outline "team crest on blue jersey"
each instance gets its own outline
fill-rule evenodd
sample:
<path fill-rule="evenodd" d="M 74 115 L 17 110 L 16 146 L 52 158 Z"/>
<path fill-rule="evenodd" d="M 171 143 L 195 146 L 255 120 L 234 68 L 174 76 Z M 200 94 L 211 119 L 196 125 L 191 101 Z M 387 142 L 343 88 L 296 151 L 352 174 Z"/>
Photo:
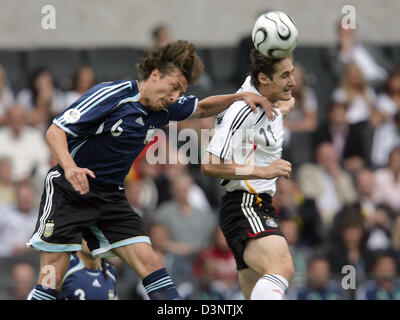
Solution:
<path fill-rule="evenodd" d="M 54 222 L 51 220 L 50 220 L 46 223 L 43 235 L 46 237 L 50 237 L 53 233 L 54 229 Z"/>
<path fill-rule="evenodd" d="M 76 109 L 68 109 L 64 114 L 64 116 L 63 116 L 67 123 L 75 123 L 80 120 L 81 115 L 80 111 Z"/>
<path fill-rule="evenodd" d="M 108 289 L 108 298 L 109 300 L 113 300 L 115 299 L 115 295 L 114 290 L 110 289 L 109 291 Z"/>
<path fill-rule="evenodd" d="M 145 144 L 147 144 L 153 137 L 155 133 L 156 129 L 155 130 L 154 126 L 150 126 L 150 127 L 147 131 L 146 137 L 145 138 L 143 142 Z"/>

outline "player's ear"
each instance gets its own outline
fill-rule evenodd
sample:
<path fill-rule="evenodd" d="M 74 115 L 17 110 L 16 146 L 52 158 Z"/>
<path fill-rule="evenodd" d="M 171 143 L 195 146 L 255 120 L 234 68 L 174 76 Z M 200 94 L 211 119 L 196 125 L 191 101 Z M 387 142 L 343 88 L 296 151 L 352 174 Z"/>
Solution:
<path fill-rule="evenodd" d="M 258 74 L 258 80 L 261 85 L 269 85 L 271 81 L 271 80 L 268 76 L 261 72 L 259 73 Z"/>
<path fill-rule="evenodd" d="M 149 78 L 153 80 L 157 80 L 161 77 L 161 73 L 159 69 L 155 68 L 155 70 L 154 68 L 149 77 Z"/>

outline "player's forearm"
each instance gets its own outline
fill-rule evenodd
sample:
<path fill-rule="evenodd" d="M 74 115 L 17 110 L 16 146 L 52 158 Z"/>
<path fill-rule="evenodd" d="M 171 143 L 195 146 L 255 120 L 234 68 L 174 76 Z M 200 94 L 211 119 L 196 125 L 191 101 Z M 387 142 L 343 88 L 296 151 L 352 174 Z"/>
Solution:
<path fill-rule="evenodd" d="M 235 180 L 241 180 L 262 179 L 261 175 L 259 173 L 259 167 L 253 166 L 246 166 L 234 164 L 203 164 L 201 168 L 204 175 L 209 176 L 220 179 Z"/>
<path fill-rule="evenodd" d="M 56 126 L 57 125 L 52 124 L 49 128 L 46 133 L 46 141 L 51 151 L 57 160 L 60 165 L 65 169 L 69 167 L 76 167 L 76 164 L 69 152 L 66 136 L 66 134 L 63 130 Z"/>
<path fill-rule="evenodd" d="M 207 152 L 201 167 L 202 173 L 207 176 L 222 179 L 236 180 L 253 179 L 259 179 L 264 178 L 261 168 L 256 166 L 248 166 L 237 164 L 233 162 L 226 163 L 220 158 L 208 153 Z"/>
<path fill-rule="evenodd" d="M 199 101 L 195 115 L 198 118 L 205 118 L 213 116 L 218 114 L 228 108 L 232 104 L 237 101 L 243 100 L 243 93 L 237 93 L 235 94 L 217 95 L 208 97 Z"/>
<path fill-rule="evenodd" d="M 260 166 L 242 165 L 232 162 L 227 162 L 220 158 L 212 154 L 207 152 L 203 161 L 201 168 L 203 175 L 209 176 L 221 179 L 234 180 L 240 180 L 263 179 L 269 180 L 281 176 L 290 178 L 292 164 L 291 163 L 282 159 L 278 159 L 267 166 Z"/>

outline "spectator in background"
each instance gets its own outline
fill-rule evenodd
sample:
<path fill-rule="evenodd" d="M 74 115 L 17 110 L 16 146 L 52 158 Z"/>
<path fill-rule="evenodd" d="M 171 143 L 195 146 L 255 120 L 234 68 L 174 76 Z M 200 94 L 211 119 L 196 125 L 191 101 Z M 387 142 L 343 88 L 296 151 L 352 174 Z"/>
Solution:
<path fill-rule="evenodd" d="M 251 33 L 246 35 L 245 35 L 239 39 L 238 43 L 235 49 L 236 53 L 235 64 L 235 70 L 233 74 L 233 83 L 237 86 L 235 87 L 240 87 L 243 83 L 243 77 L 249 73 L 250 69 L 250 53 L 254 46 Z M 257 18 L 263 14 L 275 10 L 271 8 L 266 8 L 265 10 L 259 11 L 254 15 L 253 24 Z"/>
<path fill-rule="evenodd" d="M 273 204 L 276 209 L 277 214 L 280 219 L 289 220 L 295 222 L 297 226 L 296 235 L 296 243 L 299 242 L 303 245 L 308 246 L 315 246 L 320 244 L 323 240 L 323 236 L 321 228 L 322 220 L 316 206 L 315 200 L 304 196 L 294 181 L 283 178 L 278 178 L 276 185 L 276 192 L 273 198 Z"/>
<path fill-rule="evenodd" d="M 32 234 L 37 216 L 37 208 L 34 207 L 34 188 L 28 183 L 18 183 L 16 190 L 16 204 L 2 207 L 0 211 L 0 256 L 4 257 L 8 257 L 23 253 L 29 250 L 25 245 L 29 240 Z"/>
<path fill-rule="evenodd" d="M 217 263 L 214 259 L 210 257 L 206 257 L 201 263 L 199 266 L 199 277 L 193 292 L 190 296 L 190 300 L 224 300 L 223 292 L 220 292 L 218 286 L 216 282 L 217 270 Z"/>
<path fill-rule="evenodd" d="M 337 282 L 331 281 L 331 273 L 330 266 L 328 260 L 322 257 L 314 257 L 309 263 L 307 270 L 307 284 L 295 291 L 288 297 L 292 297 L 293 300 L 340 300 L 343 298 L 342 295 L 341 288 Z"/>
<path fill-rule="evenodd" d="M 1 157 L 0 160 L 0 208 L 5 205 L 15 204 L 15 185 L 12 179 L 12 163 L 10 159 L 6 157 Z"/>
<path fill-rule="evenodd" d="M 372 144 L 372 129 L 374 125 L 373 120 L 375 118 L 376 110 L 376 95 L 374 90 L 364 79 L 361 70 L 355 63 L 346 65 L 346 66 L 342 77 L 338 87 L 333 91 L 332 98 L 334 102 L 347 104 L 348 108 L 346 114 L 346 118 L 351 127 L 352 127 L 353 133 L 360 137 L 358 141 L 361 145 L 361 158 L 365 163 L 369 164 L 370 160 L 370 155 Z"/>
<path fill-rule="evenodd" d="M 400 69 L 393 69 L 390 73 L 387 79 L 385 88 L 383 92 L 379 94 L 377 101 L 377 107 L 381 114 L 381 117 L 380 121 L 386 121 L 394 117 L 395 114 L 400 111 Z"/>
<path fill-rule="evenodd" d="M 142 197 L 143 202 L 149 210 L 153 210 L 163 203 L 172 199 L 172 193 L 171 188 L 172 180 L 178 175 L 182 174 L 191 175 L 188 164 L 184 164 L 182 160 L 186 159 L 185 152 L 175 146 L 169 144 L 169 139 L 164 139 L 166 134 L 156 136 L 157 140 L 148 150 L 149 154 L 142 153 L 135 163 L 135 169 L 142 180 L 144 193 Z M 188 202 L 194 207 L 202 211 L 210 211 L 212 210 L 204 190 L 193 179 L 188 196 Z M 166 161 L 168 165 L 158 163 L 150 164 L 147 157 L 153 163 L 152 154 L 156 148 L 158 154 L 165 154 L 165 159 L 158 159 L 159 162 Z"/>
<path fill-rule="evenodd" d="M 143 219 L 145 216 L 146 209 L 143 205 L 143 202 L 142 197 L 144 193 L 143 191 L 142 180 L 140 179 L 137 179 L 125 182 L 125 191 L 127 199 L 133 210 L 134 209 Z"/>
<path fill-rule="evenodd" d="M 8 157 L 12 163 L 12 178 L 14 182 L 32 178 L 36 172 L 47 172 L 48 168 L 48 160 L 50 156 L 49 150 L 40 131 L 27 125 L 26 122 L 26 114 L 22 108 L 16 105 L 7 111 L 7 126 L 3 128 L 0 128 L 0 157 Z M 44 177 L 39 177 L 40 179 L 44 179 Z"/>
<path fill-rule="evenodd" d="M 31 77 L 30 83 L 30 87 L 22 90 L 17 96 L 17 102 L 25 111 L 27 115 L 28 123 L 40 129 L 44 134 L 50 124 L 52 123 L 53 117 L 63 111 L 66 107 L 63 93 L 55 85 L 53 75 L 48 68 L 41 68 L 34 72 Z"/>
<path fill-rule="evenodd" d="M 87 65 L 83 65 L 78 68 L 73 74 L 72 79 L 72 85 L 71 90 L 65 93 L 65 106 L 67 107 L 69 106 L 80 97 L 87 91 L 94 86 L 95 82 L 95 74 L 94 70 L 91 66 Z"/>
<path fill-rule="evenodd" d="M 312 132 L 314 132 L 317 127 L 317 122 L 318 102 L 314 90 L 305 83 L 305 72 L 302 66 L 295 63 L 294 76 L 296 83 L 292 90 L 292 96 L 296 99 L 295 107 L 284 119 L 285 136 L 284 139 L 284 151 L 287 155 L 287 157 L 294 167 L 303 163 L 312 161 Z M 303 150 L 300 154 L 299 150 Z"/>
<path fill-rule="evenodd" d="M 357 212 L 365 227 L 368 228 L 373 225 L 374 216 L 377 206 L 377 204 L 374 198 L 374 183 L 373 172 L 367 168 L 363 168 L 355 173 L 355 185 L 357 193 L 357 198 L 355 202 L 344 207 L 335 217 L 334 225 L 333 230 L 333 235 L 338 234 L 338 230 L 335 229 L 338 225 L 337 222 L 339 221 L 348 213 L 349 209 L 354 212 Z"/>
<path fill-rule="evenodd" d="M 235 65 L 235 70 L 233 76 L 233 82 L 237 87 L 241 86 L 243 82 L 243 78 L 250 70 L 250 53 L 254 46 L 252 39 L 252 35 L 248 34 L 240 39 L 235 50 L 236 52 L 235 62 L 234 67 Z M 255 20 L 258 16 L 254 20 Z"/>
<path fill-rule="evenodd" d="M 305 284 L 307 265 L 310 257 L 312 253 L 311 247 L 305 246 L 300 243 L 299 231 L 299 227 L 298 223 L 295 218 L 285 218 L 280 220 L 280 227 L 287 241 L 289 248 L 291 256 L 292 256 L 295 269 L 294 275 L 290 285 L 291 288 L 297 288 Z M 290 287 L 288 291 L 291 291 Z"/>
<path fill-rule="evenodd" d="M 368 237 L 366 245 L 369 250 L 373 251 L 390 249 L 391 244 L 392 232 L 392 227 L 394 222 L 395 216 L 391 208 L 386 205 L 381 204 L 377 206 L 373 215 L 369 221 L 370 225 L 368 227 Z"/>
<path fill-rule="evenodd" d="M 334 217 L 344 205 L 353 203 L 356 199 L 356 193 L 351 176 L 341 167 L 336 150 L 331 143 L 325 142 L 317 147 L 315 154 L 316 164 L 305 164 L 300 167 L 297 174 L 297 179 L 299 187 L 305 197 L 313 199 L 316 201 L 317 208 L 321 215 L 323 225 L 325 232 L 330 229 Z"/>
<path fill-rule="evenodd" d="M 213 285 L 215 290 L 218 291 L 223 298 L 229 300 L 235 300 L 239 297 L 243 298 L 238 282 L 238 277 L 235 260 L 233 255 L 220 228 L 218 227 L 215 234 L 214 241 L 210 246 L 204 249 L 198 254 L 194 263 L 194 274 L 201 282 L 201 277 L 203 277 L 204 266 L 209 263 L 212 264 L 214 272 Z"/>
<path fill-rule="evenodd" d="M 364 78 L 372 85 L 379 88 L 384 82 L 387 76 L 387 70 L 390 70 L 391 64 L 380 49 L 374 47 L 363 43 L 357 38 L 356 29 L 349 28 L 347 29 L 342 26 L 341 20 L 336 24 L 337 38 L 337 43 L 328 50 L 328 57 L 331 73 L 340 78 L 348 64 L 353 63 L 358 66 L 362 73 Z"/>
<path fill-rule="evenodd" d="M 180 173 L 173 178 L 171 188 L 173 199 L 164 203 L 156 210 L 155 217 L 155 221 L 164 224 L 167 228 L 171 238 L 169 251 L 185 257 L 191 262 L 195 256 L 210 243 L 212 236 L 215 231 L 217 221 L 214 213 L 209 211 L 203 211 L 196 208 L 188 201 L 189 192 L 193 183 L 192 179 L 189 175 Z"/>
<path fill-rule="evenodd" d="M 194 281 L 192 273 L 192 263 L 180 255 L 174 253 L 169 250 L 171 240 L 169 232 L 167 228 L 163 223 L 154 222 L 149 224 L 148 233 L 151 240 L 154 251 L 159 254 L 176 286 L 179 293 L 184 299 L 191 295 L 193 291 L 193 283 Z M 129 295 L 130 299 L 137 300 L 137 299 L 150 300 L 143 286 L 142 282 L 133 271 L 125 266 L 124 274 L 126 272 L 128 277 L 132 277 L 134 279 L 128 282 L 135 284 L 130 289 Z"/>
<path fill-rule="evenodd" d="M 155 26 L 151 33 L 152 43 L 149 49 L 156 49 L 164 47 L 174 41 L 172 32 L 170 26 L 164 23 L 162 23 Z M 212 86 L 212 81 L 209 75 L 204 70 L 196 86 L 206 89 L 210 89 Z"/>
<path fill-rule="evenodd" d="M 383 251 L 385 252 L 379 254 L 375 260 L 373 267 L 373 277 L 374 279 L 361 284 L 358 288 L 356 294 L 356 300 L 400 300 L 400 283 L 398 279 L 394 279 L 398 276 L 397 269 L 397 262 L 391 253 Z"/>
<path fill-rule="evenodd" d="M 284 122 L 285 127 L 291 132 L 304 132 L 315 131 L 317 124 L 317 120 L 318 102 L 314 90 L 305 83 L 305 72 L 303 68 L 300 64 L 295 64 L 294 75 L 296 83 L 292 90 L 292 95 L 295 99 L 296 103 L 295 108 L 285 117 Z"/>
<path fill-rule="evenodd" d="M 24 262 L 19 262 L 12 266 L 11 273 L 11 290 L 9 300 L 26 300 L 29 293 L 34 285 L 36 278 L 36 271 L 30 263 Z"/>
<path fill-rule="evenodd" d="M 381 167 L 387 163 L 390 150 L 394 147 L 400 144 L 400 69 L 394 69 L 390 74 L 386 83 L 385 91 L 380 94 L 377 101 L 378 112 L 374 120 L 376 128 L 374 132 L 371 156 L 371 161 L 374 166 Z"/>
<path fill-rule="evenodd" d="M 172 36 L 171 31 L 168 25 L 164 24 L 159 24 L 152 30 L 152 34 L 153 48 L 161 48 L 172 42 Z"/>
<path fill-rule="evenodd" d="M 10 109 L 14 104 L 14 95 L 11 89 L 8 85 L 7 82 L 7 78 L 5 69 L 0 65 L 0 126 L 5 124 L 6 122 L 6 114 L 9 108 Z"/>
<path fill-rule="evenodd" d="M 374 196 L 376 202 L 381 202 L 386 204 L 394 210 L 400 214 L 400 150 L 400 146 L 393 148 L 389 155 L 389 160 L 387 166 L 383 168 L 376 170 L 374 174 L 375 189 Z"/>
<path fill-rule="evenodd" d="M 370 272 L 372 253 L 366 246 L 367 234 L 362 219 L 358 213 L 350 209 L 348 209 L 338 223 L 337 233 L 331 242 L 326 246 L 326 255 L 329 261 L 333 273 L 340 274 L 344 265 L 353 265 L 356 272 L 356 283 L 358 284 L 365 280 L 367 272 Z"/>
<path fill-rule="evenodd" d="M 314 134 L 314 151 L 318 146 L 318 145 L 324 142 L 332 143 L 333 147 L 335 148 L 341 163 L 346 169 L 348 160 L 358 161 L 360 167 L 365 162 L 362 160 L 363 154 L 362 144 L 359 140 L 364 138 L 355 132 L 354 127 L 350 126 L 346 118 L 346 114 L 348 107 L 346 103 L 341 103 L 333 101 L 329 105 L 328 117 L 326 121 L 321 124 Z"/>

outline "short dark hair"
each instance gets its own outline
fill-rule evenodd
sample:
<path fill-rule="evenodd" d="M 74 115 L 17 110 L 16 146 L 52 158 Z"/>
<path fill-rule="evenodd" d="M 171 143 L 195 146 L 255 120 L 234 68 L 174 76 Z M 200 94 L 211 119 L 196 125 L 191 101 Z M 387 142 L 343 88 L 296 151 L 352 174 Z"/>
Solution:
<path fill-rule="evenodd" d="M 204 66 L 202 61 L 195 51 L 195 46 L 191 43 L 179 39 L 178 41 L 171 43 L 164 47 L 160 48 L 147 50 L 144 55 L 139 61 L 137 67 L 141 80 L 146 80 L 154 69 L 158 69 L 163 74 L 168 74 L 175 68 L 179 68 L 186 79 L 189 85 L 195 84 L 199 79 L 203 71 Z"/>
<path fill-rule="evenodd" d="M 287 57 L 280 59 L 274 59 L 267 57 L 263 55 L 257 50 L 253 48 L 250 53 L 250 71 L 249 75 L 250 75 L 252 80 L 252 84 L 256 87 L 258 87 L 260 83 L 259 84 L 258 75 L 259 73 L 263 73 L 272 80 L 274 73 L 276 72 L 275 65 Z M 288 56 L 292 57 L 291 55 Z"/>

